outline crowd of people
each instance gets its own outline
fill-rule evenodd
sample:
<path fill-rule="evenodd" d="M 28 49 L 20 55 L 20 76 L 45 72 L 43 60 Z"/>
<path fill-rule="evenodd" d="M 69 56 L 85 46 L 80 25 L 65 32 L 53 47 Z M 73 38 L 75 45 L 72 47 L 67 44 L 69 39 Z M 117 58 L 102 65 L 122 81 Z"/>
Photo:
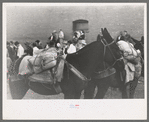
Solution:
<path fill-rule="evenodd" d="M 42 49 L 46 49 L 54 46 L 57 50 L 62 52 L 64 54 L 69 54 L 74 53 L 79 50 L 83 48 L 83 47 L 87 45 L 85 38 L 85 32 L 83 30 L 77 31 L 75 31 L 73 36 L 72 39 L 73 40 L 66 40 L 65 37 L 64 33 L 61 28 L 58 33 L 56 30 L 53 31 L 48 39 L 48 40 L 45 46 L 43 48 L 42 42 L 39 40 L 34 41 L 36 42 L 31 43 L 25 42 L 26 50 L 23 47 L 18 41 L 14 42 L 13 41 L 7 42 L 7 56 L 9 56 L 12 62 L 19 58 L 26 53 L 31 55 L 35 55 L 35 52 Z M 117 37 L 116 42 L 121 41 L 119 40 L 124 40 L 130 42 L 131 45 L 135 47 L 136 45 L 133 44 L 137 44 L 137 46 L 139 46 L 141 42 L 142 46 L 144 44 L 144 40 L 143 37 L 141 38 L 142 40 L 138 42 L 129 35 L 127 31 L 123 31 L 125 32 L 120 32 L 119 36 Z M 143 50 L 141 50 L 141 53 L 143 53 Z"/>
<path fill-rule="evenodd" d="M 62 55 L 74 53 L 79 50 L 83 48 L 87 44 L 85 40 L 85 34 L 83 30 L 74 32 L 74 37 L 73 35 L 72 40 L 66 40 L 65 37 L 64 33 L 61 28 L 58 33 L 55 29 L 51 34 L 50 37 L 49 37 L 45 46 L 43 46 L 41 41 L 39 40 L 37 40 L 31 43 L 32 42 L 26 42 L 24 43 L 25 47 L 25 49 L 18 41 L 14 42 L 13 41 L 7 42 L 7 62 L 11 62 L 11 67 L 9 72 L 11 72 L 12 69 L 16 60 L 27 55 L 33 56 L 37 56 L 42 50 L 46 50 L 54 47 L 57 51 L 57 52 L 62 54 Z"/>
<path fill-rule="evenodd" d="M 9 56 L 12 61 L 15 61 L 16 59 L 21 57 L 24 53 L 24 49 L 21 44 L 17 41 L 16 42 L 10 41 L 11 42 L 7 42 L 7 56 Z"/>
<path fill-rule="evenodd" d="M 73 36 L 72 39 L 73 40 L 66 40 L 65 37 L 64 33 L 61 28 L 58 33 L 55 29 L 53 32 L 52 32 L 45 46 L 43 46 L 41 41 L 40 40 L 36 40 L 36 41 L 32 43 L 26 42 L 24 43 L 26 47 L 26 49 L 23 48 L 23 47 L 18 41 L 14 42 L 13 41 L 7 42 L 7 57 L 9 57 L 12 63 L 12 67 L 16 60 L 24 56 L 25 55 L 36 56 L 43 50 L 44 50 L 55 47 L 54 48 L 58 51 L 57 52 L 63 55 L 68 54 L 74 53 L 81 49 L 87 45 L 85 38 L 85 33 L 83 30 L 77 31 L 75 31 Z M 134 43 L 135 44 L 139 43 L 129 35 L 127 31 L 122 31 L 124 32 L 120 32 L 120 33 L 116 39 L 116 41 L 121 51 L 123 51 L 123 56 L 126 57 L 133 51 L 131 50 L 135 47 Z M 134 55 L 136 56 L 141 54 L 139 53 L 143 53 L 142 50 L 136 50 L 134 51 L 133 52 L 133 57 Z M 140 45 L 140 42 L 143 46 L 144 42 L 143 38 L 142 36 L 141 40 L 138 45 Z M 130 45 L 133 48 L 129 50 Z M 99 38 L 100 37 L 97 37 L 97 41 Z M 125 43 L 126 42 L 128 43 Z"/>
<path fill-rule="evenodd" d="M 125 32 L 120 32 L 120 34 L 117 38 L 116 40 L 117 44 L 122 52 L 122 54 L 124 58 L 124 63 L 128 65 L 125 66 L 126 74 L 126 82 L 134 79 L 133 78 L 133 77 L 139 79 L 141 75 L 144 76 L 144 37 L 142 36 L 140 41 L 137 40 L 132 37 L 131 36 L 127 31 L 123 31 Z M 130 72 L 132 71 L 134 70 L 134 72 Z M 138 81 L 139 83 L 141 82 L 139 81 Z"/>
<path fill-rule="evenodd" d="M 85 38 L 85 34 L 83 30 L 79 31 L 75 31 L 74 33 L 74 37 L 73 35 L 72 40 L 66 40 L 64 36 L 64 32 L 62 30 L 61 28 L 58 33 L 56 30 L 53 31 L 51 35 L 48 39 L 47 46 L 46 44 L 45 48 L 49 48 L 49 43 L 52 42 L 54 43 L 56 48 L 59 49 L 61 49 L 62 50 L 64 54 L 69 54 L 74 53 L 82 48 L 87 44 Z"/>

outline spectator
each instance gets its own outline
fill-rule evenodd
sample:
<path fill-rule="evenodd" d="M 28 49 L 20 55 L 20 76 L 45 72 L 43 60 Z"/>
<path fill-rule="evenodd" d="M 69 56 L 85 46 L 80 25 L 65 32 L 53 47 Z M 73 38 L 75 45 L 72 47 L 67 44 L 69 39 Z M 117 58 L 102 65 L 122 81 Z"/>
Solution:
<path fill-rule="evenodd" d="M 40 40 L 36 40 L 35 42 L 38 49 L 42 49 L 42 47 L 43 49 L 42 44 Z"/>
<path fill-rule="evenodd" d="M 56 30 L 55 29 L 52 33 L 52 38 L 51 42 L 52 40 L 55 44 L 55 47 L 57 47 L 57 43 L 59 43 L 59 36 Z"/>
<path fill-rule="evenodd" d="M 79 38 L 80 40 L 84 40 L 85 38 L 85 34 L 84 30 L 81 30 L 80 33 L 80 37 Z"/>
<path fill-rule="evenodd" d="M 32 44 L 33 48 L 33 56 L 36 56 L 39 50 L 37 47 L 36 43 L 35 42 Z"/>
<path fill-rule="evenodd" d="M 87 44 L 85 40 L 79 40 L 77 44 L 77 51 L 81 49 L 87 45 Z"/>
<path fill-rule="evenodd" d="M 31 44 L 27 42 L 25 43 L 24 43 L 26 47 L 26 49 L 27 50 L 23 51 L 31 56 L 33 56 L 33 49 L 31 45 L 29 45 Z"/>
<path fill-rule="evenodd" d="M 14 44 L 13 41 L 11 41 L 9 42 L 11 43 L 7 42 L 7 47 L 9 56 L 13 63 L 17 58 L 17 56 L 14 48 Z"/>
<path fill-rule="evenodd" d="M 77 44 L 74 40 L 70 45 L 67 51 L 68 54 L 75 53 L 76 51 L 76 44 Z"/>
<path fill-rule="evenodd" d="M 63 48 L 62 46 L 63 54 L 67 54 L 67 52 L 66 52 L 68 48 L 68 44 L 67 40 L 64 40 L 63 43 Z"/>
<path fill-rule="evenodd" d="M 129 42 L 133 44 L 134 45 L 135 44 L 133 40 L 131 38 L 130 33 L 129 35 L 127 31 L 124 31 L 124 40 Z"/>
<path fill-rule="evenodd" d="M 17 55 L 20 59 L 22 57 L 24 53 L 24 49 L 21 44 L 17 41 L 16 40 L 15 45 L 18 49 L 17 51 Z"/>
<path fill-rule="evenodd" d="M 117 41 L 115 42 L 122 40 L 124 40 L 124 37 L 122 32 L 119 33 L 121 34 L 117 37 Z"/>
<path fill-rule="evenodd" d="M 48 47 L 51 48 L 51 47 L 55 47 L 55 43 L 53 41 L 49 41 L 51 42 L 48 42 Z"/>
<path fill-rule="evenodd" d="M 60 29 L 59 34 L 59 41 L 61 45 L 62 48 L 63 46 L 64 34 L 65 33 L 61 30 L 63 29 Z"/>

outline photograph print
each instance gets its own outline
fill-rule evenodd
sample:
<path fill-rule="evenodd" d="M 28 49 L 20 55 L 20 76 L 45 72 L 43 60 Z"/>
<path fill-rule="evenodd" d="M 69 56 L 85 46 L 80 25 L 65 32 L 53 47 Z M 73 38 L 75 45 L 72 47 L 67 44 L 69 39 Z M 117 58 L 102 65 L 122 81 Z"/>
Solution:
<path fill-rule="evenodd" d="M 3 73 L 4 78 L 3 81 L 3 97 L 6 101 L 25 100 L 82 100 L 96 100 L 125 100 L 127 99 L 132 100 L 146 100 L 146 87 L 147 89 L 146 72 L 146 42 L 147 35 L 146 28 L 146 12 L 147 12 L 145 3 L 3 3 Z M 79 104 L 69 104 L 69 108 L 74 107 L 79 108 Z"/>
<path fill-rule="evenodd" d="M 9 5 L 5 7 L 6 41 L 5 39 L 7 55 L 7 62 L 6 66 L 7 72 L 7 98 L 10 99 L 113 99 L 132 98 L 136 99 L 144 98 L 144 4 L 135 4 L 117 5 L 109 4 L 107 5 L 102 3 L 97 6 L 90 6 L 85 4 L 78 6 L 64 6 L 60 4 L 51 6 L 44 6 L 16 4 Z"/>

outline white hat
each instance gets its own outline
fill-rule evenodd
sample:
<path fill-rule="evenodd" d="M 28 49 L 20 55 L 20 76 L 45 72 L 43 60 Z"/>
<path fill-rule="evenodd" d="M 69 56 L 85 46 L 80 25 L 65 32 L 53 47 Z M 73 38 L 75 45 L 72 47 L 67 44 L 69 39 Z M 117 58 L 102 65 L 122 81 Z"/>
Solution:
<path fill-rule="evenodd" d="M 57 47 L 61 47 L 60 43 L 57 43 Z"/>
<path fill-rule="evenodd" d="M 137 52 L 139 54 L 142 52 L 138 49 Z"/>

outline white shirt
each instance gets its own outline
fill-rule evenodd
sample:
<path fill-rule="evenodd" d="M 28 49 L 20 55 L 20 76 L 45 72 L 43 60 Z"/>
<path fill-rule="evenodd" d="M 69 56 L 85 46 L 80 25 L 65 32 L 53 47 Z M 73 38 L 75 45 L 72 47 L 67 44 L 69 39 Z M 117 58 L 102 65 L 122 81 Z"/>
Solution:
<path fill-rule="evenodd" d="M 64 35 L 63 31 L 60 31 L 59 34 L 59 38 L 64 39 Z"/>
<path fill-rule="evenodd" d="M 39 49 L 36 47 L 34 47 L 33 50 L 33 56 L 35 56 L 39 53 Z"/>
<path fill-rule="evenodd" d="M 67 51 L 68 54 L 75 53 L 76 51 L 76 47 L 72 44 L 71 43 Z"/>
<path fill-rule="evenodd" d="M 17 54 L 17 55 L 20 59 L 21 57 L 24 53 L 24 49 L 21 44 L 19 44 Z"/>

